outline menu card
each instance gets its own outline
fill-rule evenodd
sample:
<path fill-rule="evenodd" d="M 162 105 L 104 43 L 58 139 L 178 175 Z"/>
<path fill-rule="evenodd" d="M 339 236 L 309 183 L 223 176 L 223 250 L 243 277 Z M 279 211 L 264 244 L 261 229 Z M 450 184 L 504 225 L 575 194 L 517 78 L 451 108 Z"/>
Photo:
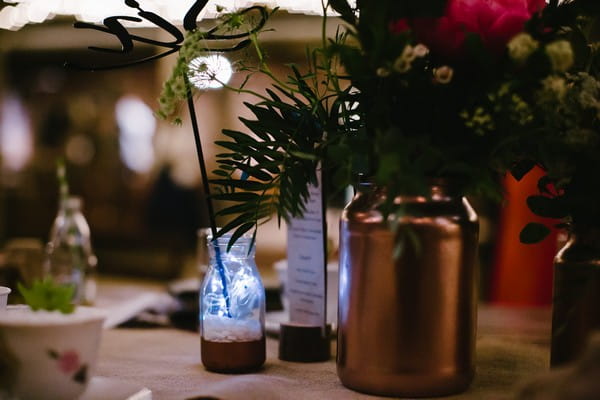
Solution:
<path fill-rule="evenodd" d="M 310 195 L 306 203 L 306 210 L 303 217 L 291 219 L 288 225 L 287 238 L 287 256 L 288 264 L 286 293 L 288 298 L 290 311 L 290 322 L 295 324 L 326 327 L 326 222 L 324 201 L 322 187 L 321 175 L 318 171 L 318 184 L 309 188 Z"/>

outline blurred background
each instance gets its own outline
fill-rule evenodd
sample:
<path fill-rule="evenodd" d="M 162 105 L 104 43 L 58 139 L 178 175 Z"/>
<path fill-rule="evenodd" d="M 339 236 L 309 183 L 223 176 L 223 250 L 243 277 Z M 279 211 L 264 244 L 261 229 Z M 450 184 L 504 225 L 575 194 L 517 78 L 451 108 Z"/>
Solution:
<path fill-rule="evenodd" d="M 58 210 L 57 158 L 65 157 L 71 192 L 83 198 L 83 212 L 89 224 L 100 274 L 115 274 L 165 281 L 196 274 L 198 265 L 197 229 L 208 226 L 193 135 L 184 109 L 184 126 L 178 127 L 158 120 L 153 115 L 163 82 L 168 78 L 175 56 L 125 69 L 101 72 L 83 72 L 63 67 L 66 61 L 78 61 L 93 65 L 105 63 L 104 54 L 88 50 L 87 46 L 114 47 L 116 43 L 110 36 L 88 30 L 74 30 L 72 18 L 60 17 L 41 24 L 28 25 L 17 31 L 0 30 L 0 250 L 0 269 L 6 277 L 12 251 L 16 248 L 41 248 L 48 240 L 50 229 Z M 557 236 L 538 246 L 523 246 L 518 243 L 518 233 L 531 216 L 521 204 L 527 195 L 535 192 L 535 177 L 518 184 L 509 178 L 505 181 L 508 197 L 505 206 L 472 199 L 481 219 L 481 300 L 516 306 L 548 305 L 551 297 L 551 262 L 557 247 Z M 278 74 L 285 74 L 285 65 L 291 63 L 303 64 L 306 46 L 319 44 L 321 36 L 321 17 L 279 12 L 269 24 L 275 31 L 262 36 L 271 64 Z M 213 169 L 216 149 L 212 143 L 224 128 L 242 128 L 237 116 L 249 116 L 243 105 L 250 97 L 214 88 L 196 99 L 196 107 L 209 170 Z M 274 222 L 258 229 L 257 263 L 267 281 L 275 276 L 273 262 L 285 258 L 285 233 Z M 337 219 L 345 201 L 341 199 L 334 203 L 328 213 L 329 230 L 334 250 L 337 246 Z M 158 39 L 162 34 L 150 27 L 131 30 L 141 36 Z M 159 50 L 148 45 L 136 44 L 137 56 L 151 56 Z M 257 76 L 250 81 L 252 89 L 261 90 L 269 82 Z M 231 85 L 239 84 L 244 76 L 233 74 Z"/>

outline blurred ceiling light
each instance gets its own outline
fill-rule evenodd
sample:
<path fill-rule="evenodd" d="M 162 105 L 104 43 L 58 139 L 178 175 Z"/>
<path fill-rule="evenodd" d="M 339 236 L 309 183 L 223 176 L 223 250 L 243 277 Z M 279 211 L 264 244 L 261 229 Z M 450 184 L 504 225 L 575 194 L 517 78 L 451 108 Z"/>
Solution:
<path fill-rule="evenodd" d="M 117 15 L 123 15 L 136 16 L 137 10 L 126 6 L 123 0 L 3 0 L 8 5 L 0 11 L 0 28 L 4 29 L 17 30 L 29 23 L 39 23 L 53 18 L 58 15 L 74 16 L 77 20 L 95 23 L 99 23 L 106 17 Z M 254 5 L 263 5 L 273 8 L 277 7 L 292 13 L 300 13 L 318 15 L 323 14 L 322 0 L 264 0 L 260 1 L 242 0 L 211 0 L 200 15 L 200 19 L 207 18 L 213 18 L 217 16 L 217 5 L 229 10 L 240 9 Z M 180 25 L 186 13 L 197 0 L 139 0 L 142 7 L 147 10 L 155 12 L 173 23 Z M 133 25 L 141 27 L 154 26 L 145 21 Z"/>
<path fill-rule="evenodd" d="M 232 68 L 231 64 L 227 58 L 221 55 L 209 55 L 207 56 L 197 57 L 190 62 L 189 67 L 189 73 L 188 73 L 190 82 L 200 90 L 220 88 L 229 81 L 232 75 Z"/>
<path fill-rule="evenodd" d="M 1 107 L 0 130 L 0 151 L 3 166 L 14 171 L 19 171 L 27 164 L 33 153 L 33 140 L 29 116 L 19 98 L 14 95 L 9 95 L 4 98 Z"/>
<path fill-rule="evenodd" d="M 117 122 L 120 132 L 119 140 L 121 157 L 126 166 L 133 171 L 140 173 L 148 172 L 152 168 L 155 158 L 153 144 L 153 139 L 156 129 L 156 120 L 151 109 L 140 99 L 134 96 L 125 96 L 118 101 L 115 108 Z"/>

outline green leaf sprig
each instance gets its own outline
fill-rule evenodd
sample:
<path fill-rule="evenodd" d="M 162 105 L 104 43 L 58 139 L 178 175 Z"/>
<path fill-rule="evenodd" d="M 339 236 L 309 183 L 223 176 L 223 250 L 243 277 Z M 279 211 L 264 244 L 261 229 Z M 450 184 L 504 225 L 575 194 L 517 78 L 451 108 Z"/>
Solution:
<path fill-rule="evenodd" d="M 75 306 L 72 301 L 74 295 L 75 287 L 71 285 L 68 286 L 56 284 L 52 279 L 46 278 L 46 279 L 34 281 L 30 288 L 25 287 L 22 283 L 18 283 L 18 290 L 23 297 L 26 303 L 34 311 L 42 310 L 53 311 L 59 311 L 64 314 L 69 314 L 74 312 Z"/>

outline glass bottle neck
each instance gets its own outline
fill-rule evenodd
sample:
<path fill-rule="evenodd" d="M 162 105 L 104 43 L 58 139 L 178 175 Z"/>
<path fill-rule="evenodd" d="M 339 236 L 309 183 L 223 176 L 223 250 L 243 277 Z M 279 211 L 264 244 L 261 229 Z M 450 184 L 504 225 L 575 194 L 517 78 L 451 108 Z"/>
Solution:
<path fill-rule="evenodd" d="M 72 196 L 67 198 L 63 199 L 60 200 L 60 206 L 59 210 L 62 212 L 71 213 L 71 214 L 79 212 L 81 212 L 82 206 L 82 201 L 80 197 L 79 197 Z"/>
<path fill-rule="evenodd" d="M 213 259 L 218 256 L 225 258 L 252 259 L 255 257 L 255 246 L 250 247 L 251 245 L 251 239 L 244 237 L 240 238 L 229 248 L 228 248 L 231 235 L 226 235 L 215 240 L 211 240 L 210 236 L 207 240 L 207 244 L 210 258 Z"/>

